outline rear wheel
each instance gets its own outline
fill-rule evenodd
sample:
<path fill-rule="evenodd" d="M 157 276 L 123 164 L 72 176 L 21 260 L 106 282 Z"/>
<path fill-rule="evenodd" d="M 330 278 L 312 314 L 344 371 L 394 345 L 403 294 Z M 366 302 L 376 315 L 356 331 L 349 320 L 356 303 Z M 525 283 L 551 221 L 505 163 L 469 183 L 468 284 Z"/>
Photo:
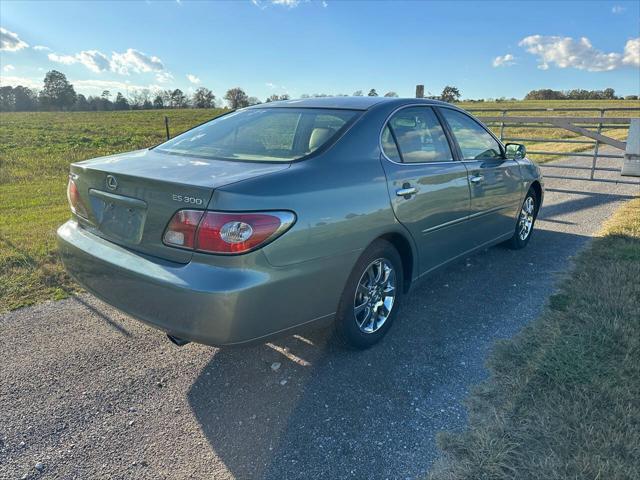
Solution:
<path fill-rule="evenodd" d="M 539 206 L 537 196 L 535 191 L 532 187 L 527 193 L 520 210 L 513 237 L 506 244 L 513 249 L 522 249 L 527 245 L 531 237 L 538 211 Z"/>
<path fill-rule="evenodd" d="M 368 348 L 382 339 L 389 329 L 394 321 L 401 302 L 403 289 L 403 274 L 401 258 L 396 249 L 389 242 L 382 240 L 376 240 L 362 255 L 356 264 L 347 282 L 340 301 L 336 317 L 335 326 L 339 338 L 349 347 L 360 349 Z"/>

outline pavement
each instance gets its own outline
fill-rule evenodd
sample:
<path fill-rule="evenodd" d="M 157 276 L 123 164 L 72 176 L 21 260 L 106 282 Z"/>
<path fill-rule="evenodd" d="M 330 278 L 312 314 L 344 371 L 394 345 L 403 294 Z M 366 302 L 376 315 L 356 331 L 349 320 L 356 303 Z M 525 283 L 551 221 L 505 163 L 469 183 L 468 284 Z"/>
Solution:
<path fill-rule="evenodd" d="M 570 267 L 572 258 L 622 203 L 640 193 L 638 186 L 576 180 L 547 179 L 545 202 L 529 246 L 518 252 L 497 246 L 455 264 L 417 284 L 406 299 L 400 319 L 382 343 L 365 352 L 351 352 L 334 345 L 327 330 L 305 333 L 258 346 L 219 349 L 193 344 L 180 348 L 168 342 L 163 334 L 124 315 L 87 294 L 57 302 L 50 302 L 0 315 L 0 478 L 129 479 L 309 479 L 313 478 L 400 479 L 421 477 L 439 454 L 434 441 L 438 431 L 465 429 L 466 413 L 463 402 L 470 389 L 488 376 L 484 361 L 496 340 L 512 337 L 539 314 L 550 294 Z M 586 172 L 547 168 L 545 173 L 584 176 Z M 599 178 L 622 179 L 617 172 L 603 172 Z M 600 166 L 619 166 L 620 161 L 601 159 Z M 576 158 L 557 161 L 555 165 L 577 164 Z"/>

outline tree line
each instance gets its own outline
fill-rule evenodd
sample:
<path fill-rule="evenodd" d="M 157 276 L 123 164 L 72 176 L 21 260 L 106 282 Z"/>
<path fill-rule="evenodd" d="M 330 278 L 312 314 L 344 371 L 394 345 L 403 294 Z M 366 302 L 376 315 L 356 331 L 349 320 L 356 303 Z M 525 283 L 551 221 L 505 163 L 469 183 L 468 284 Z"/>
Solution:
<path fill-rule="evenodd" d="M 174 108 L 212 108 L 223 105 L 223 100 L 231 110 L 262 103 L 260 99 L 249 95 L 240 87 L 230 88 L 221 99 L 217 98 L 211 90 L 205 87 L 198 88 L 190 96 L 180 89 L 153 91 L 146 89 L 135 90 L 127 96 L 118 91 L 114 96 L 110 90 L 104 90 L 100 95 L 86 96 L 76 92 L 74 87 L 62 72 L 51 70 L 45 76 L 42 90 L 37 90 L 22 86 L 0 86 L 0 111 L 101 111 Z M 288 94 L 273 94 L 264 100 L 264 103 L 290 99 Z M 303 94 L 301 98 L 336 96 L 322 93 Z M 399 97 L 396 92 L 390 91 L 383 95 L 387 97 Z M 378 96 L 376 89 L 370 89 L 367 96 Z M 363 90 L 358 90 L 351 95 L 364 96 Z M 337 96 L 347 96 L 345 93 Z"/>
<path fill-rule="evenodd" d="M 118 91 L 114 96 L 110 90 L 104 90 L 101 95 L 87 96 L 78 93 L 62 72 L 53 70 L 46 73 L 42 90 L 37 90 L 22 86 L 13 87 L 9 86 L 0 87 L 0 111 L 98 111 L 177 108 L 211 108 L 223 105 L 223 100 L 231 110 L 262 103 L 260 99 L 249 95 L 240 87 L 230 88 L 221 99 L 216 98 L 213 92 L 205 87 L 199 87 L 190 96 L 180 89 L 153 91 L 147 89 L 135 90 L 127 96 Z M 524 100 L 613 100 L 622 98 L 616 96 L 613 87 L 602 90 L 585 90 L 579 89 L 564 91 L 545 89 L 529 91 Z M 447 85 L 439 96 L 429 96 L 428 98 L 452 102 L 460 101 L 461 94 L 458 88 Z M 279 95 L 274 94 L 263 100 L 268 102 L 290 99 L 288 94 Z M 336 96 L 349 96 L 345 94 L 332 95 L 321 93 L 303 94 L 301 98 Z M 384 97 L 399 97 L 395 91 L 384 93 Z M 380 96 L 373 87 L 366 95 L 370 96 Z M 351 96 L 365 96 L 363 90 L 357 90 Z M 638 95 L 631 95 L 623 98 L 638 100 Z"/>
<path fill-rule="evenodd" d="M 222 101 L 226 101 L 227 106 L 232 109 L 263 103 L 259 98 L 249 95 L 240 87 L 230 88 L 221 99 L 217 99 L 213 92 L 205 87 L 199 87 L 190 96 L 179 89 L 163 90 L 152 92 L 148 89 L 135 90 L 127 96 L 118 91 L 114 96 L 110 90 L 104 90 L 100 95 L 88 96 L 78 93 L 62 72 L 51 70 L 45 76 L 41 91 L 22 86 L 8 86 L 0 87 L 0 111 L 102 111 L 177 108 L 212 108 L 222 105 Z M 273 94 L 264 100 L 264 103 L 290 99 L 288 94 Z M 302 98 L 331 96 L 327 94 L 303 94 Z M 368 96 L 379 96 L 375 89 L 370 89 Z M 393 97 L 399 96 L 394 92 L 387 92 L 384 96 Z M 363 96 L 363 91 L 357 91 L 352 95 Z"/>
<path fill-rule="evenodd" d="M 563 91 L 550 89 L 542 89 L 529 91 L 524 99 L 527 100 L 623 100 L 638 100 L 638 95 L 629 95 L 624 97 L 616 96 L 614 88 L 607 88 L 603 90 L 595 90 L 575 89 Z"/>
<path fill-rule="evenodd" d="M 82 94 L 76 93 L 74 86 L 69 82 L 64 74 L 53 69 L 47 73 L 44 79 L 43 88 L 39 91 L 22 86 L 13 87 L 9 86 L 0 87 L 0 111 L 100 111 L 165 108 L 210 108 L 215 107 L 216 97 L 210 90 L 204 87 L 198 88 L 190 97 L 179 89 L 158 91 L 153 93 L 148 89 L 136 90 L 127 97 L 120 92 L 113 95 L 109 90 L 105 90 L 99 95 L 88 97 Z"/>

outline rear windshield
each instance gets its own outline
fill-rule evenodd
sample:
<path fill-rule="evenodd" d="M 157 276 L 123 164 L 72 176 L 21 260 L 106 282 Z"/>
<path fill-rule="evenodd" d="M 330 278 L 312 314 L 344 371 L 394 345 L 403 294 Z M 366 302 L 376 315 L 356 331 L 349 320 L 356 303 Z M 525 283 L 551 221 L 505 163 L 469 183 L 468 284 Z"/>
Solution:
<path fill-rule="evenodd" d="M 206 158 L 245 161 L 260 161 L 287 162 L 299 159 L 312 153 L 340 134 L 355 118 L 358 112 L 352 110 L 301 108 L 253 108 L 227 114 L 182 134 L 158 146 L 157 149 L 162 152 L 195 156 Z"/>

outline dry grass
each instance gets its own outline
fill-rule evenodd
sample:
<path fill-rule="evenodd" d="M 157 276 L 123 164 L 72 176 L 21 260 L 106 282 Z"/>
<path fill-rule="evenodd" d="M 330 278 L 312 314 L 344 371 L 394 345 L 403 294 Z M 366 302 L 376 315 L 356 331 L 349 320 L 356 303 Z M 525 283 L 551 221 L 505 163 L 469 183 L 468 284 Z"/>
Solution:
<path fill-rule="evenodd" d="M 502 113 L 498 111 L 482 112 L 482 109 L 493 108 L 507 109 L 514 108 L 557 108 L 593 108 L 594 110 L 572 112 L 540 111 L 511 112 L 507 115 L 516 116 L 591 116 L 596 117 L 600 116 L 599 109 L 610 107 L 619 108 L 640 108 L 640 101 L 634 100 L 612 102 L 599 100 L 585 101 L 526 101 L 486 103 L 467 103 L 463 102 L 458 105 L 481 117 L 486 115 L 499 117 Z M 504 128 L 504 137 L 519 138 L 539 138 L 585 140 L 590 141 L 591 139 L 572 133 L 560 128 L 527 128 L 519 126 Z M 524 143 L 529 151 L 546 151 L 567 153 L 578 152 L 593 152 L 593 145 L 550 142 L 517 142 Z M 627 128 L 622 129 L 603 129 L 602 134 L 620 140 L 625 140 L 627 135 Z M 605 111 L 605 117 L 636 117 L 640 115 L 638 111 L 614 111 Z M 553 155 L 548 155 L 531 154 L 528 156 L 539 163 L 543 163 L 560 157 Z M 493 126 L 494 133 L 499 134 L 500 130 L 499 126 Z M 585 163 L 591 160 L 585 157 Z"/>
<path fill-rule="evenodd" d="M 548 480 L 555 479 L 640 479 L 640 198 L 630 202 L 618 212 L 588 249 L 578 256 L 573 272 L 551 299 L 543 315 L 514 339 L 500 342 L 487 362 L 492 374 L 489 380 L 477 387 L 467 402 L 470 414 L 469 429 L 461 434 L 439 434 L 438 443 L 444 454 L 428 478 L 447 480 L 496 479 Z"/>

